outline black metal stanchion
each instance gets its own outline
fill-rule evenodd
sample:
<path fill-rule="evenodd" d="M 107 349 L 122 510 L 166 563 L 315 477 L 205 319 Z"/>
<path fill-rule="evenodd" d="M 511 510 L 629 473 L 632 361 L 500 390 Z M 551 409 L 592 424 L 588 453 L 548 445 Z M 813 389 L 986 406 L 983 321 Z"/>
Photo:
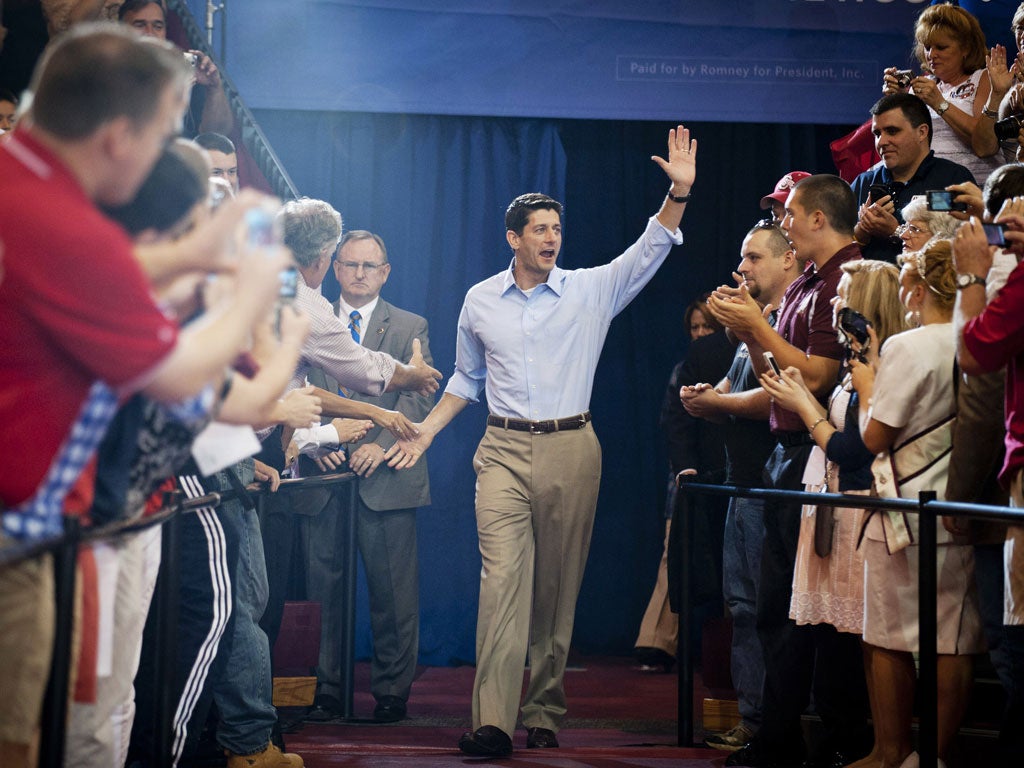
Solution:
<path fill-rule="evenodd" d="M 65 729 L 69 696 L 69 680 L 71 664 L 77 558 L 80 534 L 80 523 L 77 517 L 64 517 L 64 539 L 53 554 L 55 617 L 55 629 L 53 653 L 50 674 L 43 703 L 39 764 L 43 768 L 61 768 L 64 757 Z"/>
<path fill-rule="evenodd" d="M 353 478 L 350 482 L 347 516 L 345 523 L 344 566 L 344 583 L 345 605 L 342 612 L 341 653 L 342 668 L 344 673 L 342 697 L 343 717 L 349 720 L 353 715 L 355 635 L 356 569 L 356 518 L 359 500 L 357 479 Z"/>
<path fill-rule="evenodd" d="M 157 633 L 154 653 L 155 659 L 156 694 L 154 720 L 154 752 L 159 765 L 168 768 L 173 765 L 173 719 L 176 702 L 174 697 L 177 660 L 177 632 L 180 597 L 180 574 L 179 570 L 182 520 L 180 514 L 175 514 L 163 525 L 161 544 L 161 565 L 154 598 L 155 604 Z"/>
<path fill-rule="evenodd" d="M 921 768 L 935 768 L 937 761 L 938 732 L 937 691 L 937 539 L 936 514 L 924 507 L 928 502 L 936 500 L 936 493 L 932 491 L 922 491 L 919 496 L 920 510 L 918 515 L 919 527 L 919 658 L 920 662 L 919 681 L 919 742 L 918 751 Z"/>
<path fill-rule="evenodd" d="M 678 613 L 679 621 L 677 651 L 678 677 L 678 694 L 677 745 L 684 747 L 693 746 L 693 659 L 690 622 L 692 615 L 692 579 L 691 574 L 693 539 L 693 505 L 691 496 L 683 487 L 691 477 L 680 474 L 676 479 L 678 490 L 673 526 L 681 526 L 680 543 L 681 554 L 678 572 Z"/>

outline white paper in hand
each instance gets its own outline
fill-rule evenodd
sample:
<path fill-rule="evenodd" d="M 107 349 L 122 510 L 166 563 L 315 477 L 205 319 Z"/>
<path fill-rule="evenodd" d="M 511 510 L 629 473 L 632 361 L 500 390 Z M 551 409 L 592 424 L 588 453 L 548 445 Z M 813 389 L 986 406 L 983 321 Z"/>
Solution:
<path fill-rule="evenodd" d="M 195 439 L 191 447 L 192 454 L 201 473 L 206 477 L 255 454 L 262 448 L 253 429 L 247 425 L 234 425 L 213 421 Z"/>

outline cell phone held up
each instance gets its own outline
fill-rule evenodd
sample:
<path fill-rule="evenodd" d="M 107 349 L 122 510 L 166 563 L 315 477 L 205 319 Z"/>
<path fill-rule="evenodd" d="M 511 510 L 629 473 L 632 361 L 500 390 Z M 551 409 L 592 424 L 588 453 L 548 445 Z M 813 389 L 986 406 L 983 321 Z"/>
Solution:
<path fill-rule="evenodd" d="M 777 377 L 781 377 L 781 370 L 772 352 L 766 350 L 763 354 L 764 360 L 768 367 L 774 374 Z"/>
<path fill-rule="evenodd" d="M 982 225 L 986 236 L 987 243 L 1001 248 L 1006 246 L 1005 232 L 1006 228 L 1006 224 L 990 223 L 985 223 Z"/>
<path fill-rule="evenodd" d="M 868 331 L 870 324 L 866 317 L 860 313 L 848 307 L 842 307 L 836 316 L 837 326 L 840 336 L 852 355 L 862 362 L 867 361 L 865 356 L 870 346 L 870 335 Z M 859 346 L 858 350 L 854 352 L 854 344 Z"/>
<path fill-rule="evenodd" d="M 954 193 L 946 190 L 928 190 L 926 193 L 927 209 L 932 211 L 943 212 L 966 212 L 968 208 L 966 203 L 962 203 L 954 202 Z"/>
<path fill-rule="evenodd" d="M 283 270 L 279 273 L 279 278 L 280 282 L 278 300 L 275 307 L 274 318 L 274 327 L 277 337 L 280 338 L 281 334 L 281 314 L 284 306 L 293 304 L 296 296 L 299 275 L 298 270 L 294 267 L 290 267 Z"/>

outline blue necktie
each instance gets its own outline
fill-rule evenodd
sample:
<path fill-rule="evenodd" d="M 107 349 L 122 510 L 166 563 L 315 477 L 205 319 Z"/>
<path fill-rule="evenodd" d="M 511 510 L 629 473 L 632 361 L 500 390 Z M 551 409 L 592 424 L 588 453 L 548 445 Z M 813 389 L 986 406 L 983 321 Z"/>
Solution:
<path fill-rule="evenodd" d="M 359 312 L 354 310 L 349 314 L 350 320 L 349 329 L 353 339 L 358 344 L 361 340 L 361 329 L 360 324 L 361 320 L 361 316 Z"/>

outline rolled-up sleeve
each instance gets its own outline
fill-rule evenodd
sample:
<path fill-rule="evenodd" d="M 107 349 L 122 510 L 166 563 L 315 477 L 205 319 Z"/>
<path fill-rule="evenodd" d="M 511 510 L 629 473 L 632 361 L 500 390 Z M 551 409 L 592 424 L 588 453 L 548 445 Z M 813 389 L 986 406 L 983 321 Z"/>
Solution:
<path fill-rule="evenodd" d="M 1012 359 L 1024 351 L 1024 313 L 1021 309 L 1024 304 L 1024 271 L 1019 264 L 1009 276 L 1006 284 L 980 314 L 966 323 L 963 332 L 963 344 L 984 371 L 995 371 L 1001 369 Z"/>
<path fill-rule="evenodd" d="M 471 402 L 477 402 L 486 381 L 486 358 L 483 345 L 472 328 L 473 300 L 473 291 L 468 295 L 460 313 L 457 332 L 455 369 L 446 387 L 444 392 Z"/>

